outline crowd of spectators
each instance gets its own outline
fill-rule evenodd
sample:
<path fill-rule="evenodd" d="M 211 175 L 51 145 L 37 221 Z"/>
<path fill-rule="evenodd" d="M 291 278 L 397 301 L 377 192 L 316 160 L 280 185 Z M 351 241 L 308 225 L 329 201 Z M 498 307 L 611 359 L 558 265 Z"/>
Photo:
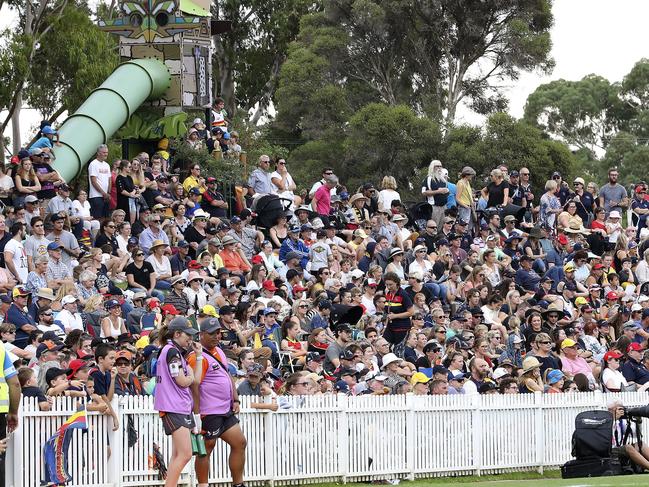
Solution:
<path fill-rule="evenodd" d="M 637 183 L 630 198 L 613 167 L 601 189 L 577 176 L 570 186 L 555 172 L 542 188 L 532 188 L 528 168 L 495 167 L 486 186 L 478 188 L 474 169 L 463 168 L 454 184 L 440 161 L 431 162 L 415 212 L 403 203 L 394 177 L 383 176 L 379 190 L 370 182 L 348 189 L 330 167 L 300 192 L 285 159 L 262 155 L 247 182 L 249 208 L 262 196 L 276 195 L 288 203 L 270 227 L 260 227 L 251 208 L 234 213 L 217 180 L 192 163 L 186 176 L 177 175 L 164 146 L 156 153 L 108 162 L 108 148 L 101 145 L 88 169 L 88 180 L 75 195 L 50 164 L 57 131 L 46 125 L 38 142 L 17 154 L 0 181 L 4 211 L 0 218 L 0 336 L 18 371 L 24 395 L 38 397 L 41 408 L 48 409 L 51 396 L 85 397 L 90 407 L 116 418 L 109 404 L 114 395 L 154 394 L 160 327 L 181 315 L 197 330 L 204 319 L 219 318 L 221 347 L 239 394 L 267 397 L 253 406 L 267 410 L 290 406 L 283 395 L 330 394 L 474 394 L 646 390 L 649 386 L 649 352 L 645 351 L 649 334 L 649 244 L 647 184 Z M 189 132 L 189 144 L 206 144 L 210 151 L 241 151 L 234 134 L 217 115 L 209 140 L 202 120 L 195 120 Z"/>

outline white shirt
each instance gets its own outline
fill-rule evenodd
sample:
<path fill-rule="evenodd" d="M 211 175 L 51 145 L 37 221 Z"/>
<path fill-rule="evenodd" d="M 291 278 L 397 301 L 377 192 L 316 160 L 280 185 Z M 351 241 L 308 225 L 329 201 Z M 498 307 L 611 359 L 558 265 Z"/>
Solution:
<path fill-rule="evenodd" d="M 391 210 L 391 204 L 393 200 L 397 200 L 401 201 L 400 195 L 397 191 L 390 189 L 382 189 L 378 194 L 378 208 L 381 210 Z"/>
<path fill-rule="evenodd" d="M 607 382 L 611 381 L 610 389 L 620 390 L 622 386 L 627 386 L 628 384 L 622 373 L 618 370 L 613 370 L 609 368 L 605 368 L 602 374 L 602 384 L 606 387 Z"/>
<path fill-rule="evenodd" d="M 73 208 L 75 211 L 75 215 L 83 219 L 90 217 L 90 205 L 88 201 L 85 201 L 83 204 L 77 200 L 73 200 Z"/>
<path fill-rule="evenodd" d="M 63 309 L 57 314 L 55 322 L 59 323 L 63 326 L 67 333 L 75 329 L 82 330 L 84 329 L 82 319 L 80 313 L 72 313 L 66 309 Z"/>
<path fill-rule="evenodd" d="M 369 298 L 364 294 L 363 294 L 361 299 L 361 303 L 366 309 L 366 314 L 371 315 L 373 315 L 372 316 L 376 314 L 376 308 L 373 302 L 373 298 Z"/>
<path fill-rule="evenodd" d="M 22 241 L 21 243 L 12 238 L 7 243 L 4 250 L 12 253 L 13 255 L 12 260 L 18 276 L 17 276 L 21 283 L 25 283 L 28 275 L 28 268 L 26 254 Z"/>
<path fill-rule="evenodd" d="M 290 199 L 292 202 L 294 198 L 294 194 L 292 190 L 287 190 L 281 191 L 272 181 L 275 178 L 280 179 L 284 179 L 285 187 L 295 184 L 292 176 L 288 173 L 286 173 L 285 180 L 280 174 L 277 170 L 271 174 L 271 185 L 272 193 L 277 194 L 281 198 Z"/>
<path fill-rule="evenodd" d="M 157 276 L 168 275 L 172 274 L 169 258 L 165 255 L 162 256 L 162 262 L 159 262 L 153 254 L 146 259 L 152 265 Z"/>
<path fill-rule="evenodd" d="M 88 167 L 89 185 L 89 198 L 103 197 L 103 195 L 96 189 L 92 183 L 91 177 L 95 176 L 99 185 L 104 191 L 108 193 L 111 179 L 111 171 L 110 166 L 107 162 L 103 162 L 96 159 L 90 163 Z"/>

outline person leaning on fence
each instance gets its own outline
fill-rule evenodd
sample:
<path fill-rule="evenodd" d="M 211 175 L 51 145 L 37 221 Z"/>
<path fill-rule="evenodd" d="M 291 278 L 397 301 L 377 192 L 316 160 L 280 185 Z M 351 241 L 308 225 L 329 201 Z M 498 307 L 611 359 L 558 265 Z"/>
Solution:
<path fill-rule="evenodd" d="M 162 348 L 158 356 L 156 386 L 154 400 L 154 408 L 159 411 L 166 434 L 172 436 L 172 455 L 169 462 L 165 487 L 175 487 L 185 466 L 192 457 L 192 449 L 190 432 L 196 427 L 192 414 L 193 400 L 190 388 L 202 367 L 202 347 L 197 343 L 191 341 L 196 332 L 185 317 L 177 317 L 168 324 L 162 327 L 159 340 Z M 196 365 L 194 370 L 188 366 L 185 356 L 191 348 L 195 353 Z"/>
<path fill-rule="evenodd" d="M 243 472 L 245 464 L 245 451 L 247 443 L 239 425 L 239 419 L 234 415 L 239 413 L 240 405 L 235 384 L 228 372 L 228 362 L 225 353 L 218 347 L 222 334 L 222 328 L 218 318 L 208 318 L 200 321 L 200 345 L 203 352 L 201 360 L 195 350 L 188 357 L 188 363 L 195 369 L 196 379 L 192 385 L 194 419 L 205 439 L 206 455 L 196 457 L 195 466 L 199 487 L 207 487 L 211 453 L 216 445 L 216 441 L 219 437 L 230 446 L 229 466 L 235 487 L 243 487 Z"/>

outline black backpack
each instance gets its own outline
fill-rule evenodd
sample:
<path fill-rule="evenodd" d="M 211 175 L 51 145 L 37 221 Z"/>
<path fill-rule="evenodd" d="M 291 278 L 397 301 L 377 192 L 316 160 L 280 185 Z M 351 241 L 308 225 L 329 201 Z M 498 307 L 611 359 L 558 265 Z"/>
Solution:
<path fill-rule="evenodd" d="M 607 458 L 611 457 L 613 428 L 613 415 L 608 411 L 596 410 L 582 412 L 578 414 L 575 420 L 575 430 L 572 437 L 572 455 L 577 459 L 596 458 Z"/>

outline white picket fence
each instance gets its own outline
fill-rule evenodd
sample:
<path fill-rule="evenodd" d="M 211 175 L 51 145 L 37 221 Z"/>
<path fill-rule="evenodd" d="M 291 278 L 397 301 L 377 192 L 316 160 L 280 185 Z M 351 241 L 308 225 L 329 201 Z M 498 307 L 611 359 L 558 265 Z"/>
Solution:
<path fill-rule="evenodd" d="M 648 393 L 602 394 L 598 393 L 465 396 L 316 396 L 293 399 L 293 408 L 274 413 L 249 408 L 252 397 L 242 397 L 241 425 L 248 441 L 245 476 L 248 484 L 297 484 L 333 481 L 363 481 L 386 478 L 412 479 L 420 477 L 481 474 L 520 470 L 540 470 L 561 465 L 570 458 L 570 446 L 575 416 L 581 411 L 604 408 L 613 397 L 619 397 L 626 406 L 646 405 L 649 400 Z M 89 413 L 89 431 L 75 430 L 69 453 L 69 470 L 73 478 L 72 486 L 150 487 L 164 484 L 148 462 L 155 441 L 168 460 L 170 444 L 150 397 L 127 397 L 113 400 L 121 426 L 113 432 L 110 417 Z M 6 466 L 8 487 L 37 487 L 43 477 L 42 445 L 76 408 L 72 398 L 60 398 L 50 412 L 40 412 L 34 398 L 27 398 L 21 407 L 19 428 L 10 438 Z M 219 441 L 212 459 L 210 484 L 229 484 L 231 480 L 227 467 L 228 448 Z M 134 447 L 129 447 L 126 426 L 130 416 L 140 437 Z M 195 486 L 193 466 L 188 464 L 181 485 Z"/>

